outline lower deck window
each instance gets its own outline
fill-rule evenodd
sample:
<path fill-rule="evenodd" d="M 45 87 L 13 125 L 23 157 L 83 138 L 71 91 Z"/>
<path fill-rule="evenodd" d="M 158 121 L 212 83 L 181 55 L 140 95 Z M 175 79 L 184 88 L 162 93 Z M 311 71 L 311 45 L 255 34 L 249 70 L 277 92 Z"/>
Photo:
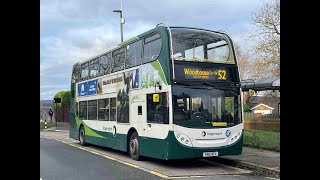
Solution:
<path fill-rule="evenodd" d="M 83 102 L 79 102 L 79 119 L 86 120 L 87 118 L 87 101 L 81 101 Z"/>
<path fill-rule="evenodd" d="M 88 102 L 88 120 L 97 120 L 97 100 L 91 100 L 89 101 Z"/>

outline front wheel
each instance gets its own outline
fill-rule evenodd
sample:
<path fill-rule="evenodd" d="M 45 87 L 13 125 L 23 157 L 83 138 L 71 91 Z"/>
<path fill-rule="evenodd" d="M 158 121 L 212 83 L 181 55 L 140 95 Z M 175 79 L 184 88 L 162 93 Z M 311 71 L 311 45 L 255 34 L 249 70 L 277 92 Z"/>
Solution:
<path fill-rule="evenodd" d="M 130 156 L 133 160 L 137 160 L 137 161 L 141 159 L 141 157 L 139 153 L 139 143 L 138 136 L 137 132 L 133 132 L 131 135 L 129 143 L 129 152 Z"/>
<path fill-rule="evenodd" d="M 85 131 L 83 126 L 82 125 L 79 131 L 79 140 L 81 145 L 84 146 L 86 145 L 85 140 Z"/>

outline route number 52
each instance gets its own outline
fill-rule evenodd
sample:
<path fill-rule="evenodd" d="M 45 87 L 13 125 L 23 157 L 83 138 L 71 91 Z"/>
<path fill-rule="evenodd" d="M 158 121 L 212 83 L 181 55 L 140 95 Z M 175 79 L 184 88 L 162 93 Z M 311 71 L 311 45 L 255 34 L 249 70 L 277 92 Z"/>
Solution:
<path fill-rule="evenodd" d="M 221 80 L 226 80 L 226 70 L 218 70 L 218 79 Z"/>

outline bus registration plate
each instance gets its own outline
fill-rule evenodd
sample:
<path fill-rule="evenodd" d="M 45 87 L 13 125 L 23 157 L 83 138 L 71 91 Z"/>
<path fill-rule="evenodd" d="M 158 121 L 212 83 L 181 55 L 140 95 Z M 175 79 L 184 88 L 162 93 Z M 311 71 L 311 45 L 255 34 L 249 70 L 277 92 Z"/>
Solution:
<path fill-rule="evenodd" d="M 207 157 L 218 156 L 218 152 L 203 152 L 203 157 Z"/>

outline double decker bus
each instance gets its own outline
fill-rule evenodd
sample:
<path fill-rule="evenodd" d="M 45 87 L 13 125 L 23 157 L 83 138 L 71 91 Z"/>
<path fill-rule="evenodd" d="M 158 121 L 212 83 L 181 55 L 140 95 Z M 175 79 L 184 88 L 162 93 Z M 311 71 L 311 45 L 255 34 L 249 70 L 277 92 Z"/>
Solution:
<path fill-rule="evenodd" d="M 241 90 L 239 74 L 235 53 L 231 38 L 226 33 L 196 28 L 180 27 L 169 27 L 163 24 L 159 24 L 154 28 L 107 50 L 103 53 L 84 61 L 74 64 L 72 73 L 71 86 L 70 137 L 80 141 L 81 145 L 92 144 L 111 148 L 127 152 L 135 160 L 139 160 L 142 156 L 166 160 L 242 154 L 243 134 Z"/>

